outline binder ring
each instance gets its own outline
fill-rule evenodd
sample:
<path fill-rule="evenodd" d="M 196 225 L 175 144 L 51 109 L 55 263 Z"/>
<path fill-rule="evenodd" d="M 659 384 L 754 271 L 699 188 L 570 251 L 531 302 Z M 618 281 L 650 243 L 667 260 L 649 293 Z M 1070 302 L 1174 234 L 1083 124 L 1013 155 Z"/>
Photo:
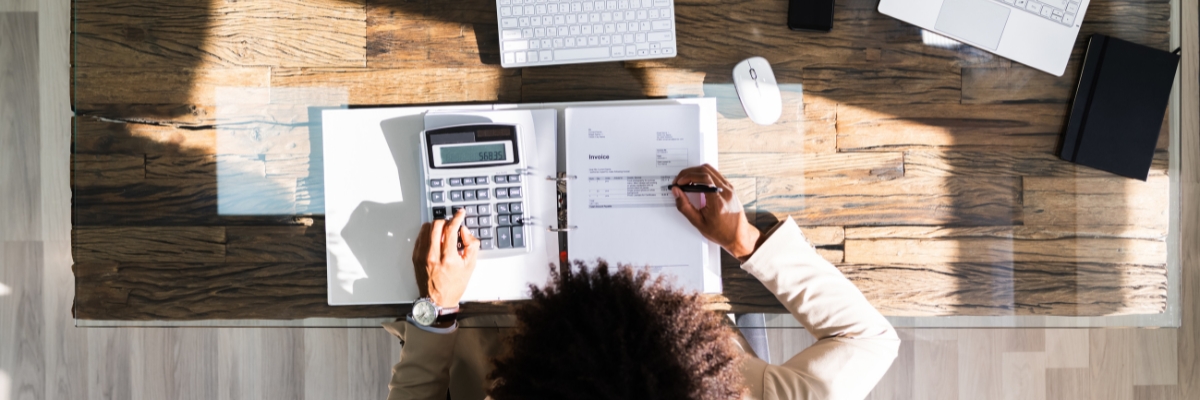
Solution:
<path fill-rule="evenodd" d="M 559 228 L 552 226 L 548 226 L 548 231 L 553 232 L 562 232 L 571 231 L 576 229 L 579 227 L 571 225 L 573 226 L 568 226 L 563 228 Z"/>
<path fill-rule="evenodd" d="M 546 180 L 549 181 L 555 181 L 564 182 L 568 180 L 576 179 L 576 175 L 564 175 L 564 177 L 562 178 L 558 178 L 551 176 L 546 176 Z"/>

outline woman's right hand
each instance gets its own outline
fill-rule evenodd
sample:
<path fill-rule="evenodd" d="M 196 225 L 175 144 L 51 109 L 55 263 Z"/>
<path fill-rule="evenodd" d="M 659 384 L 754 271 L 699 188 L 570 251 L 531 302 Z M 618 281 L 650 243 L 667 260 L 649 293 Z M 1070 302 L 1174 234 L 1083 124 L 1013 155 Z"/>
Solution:
<path fill-rule="evenodd" d="M 679 185 L 694 183 L 718 187 L 722 191 L 714 193 L 702 193 L 706 203 L 701 209 L 693 205 L 679 188 L 671 188 L 676 200 L 676 207 L 702 235 L 719 245 L 736 258 L 743 260 L 753 254 L 760 236 L 759 230 L 747 220 L 741 203 L 735 193 L 734 188 L 715 168 L 708 164 L 689 168 L 681 171 L 672 183 Z"/>

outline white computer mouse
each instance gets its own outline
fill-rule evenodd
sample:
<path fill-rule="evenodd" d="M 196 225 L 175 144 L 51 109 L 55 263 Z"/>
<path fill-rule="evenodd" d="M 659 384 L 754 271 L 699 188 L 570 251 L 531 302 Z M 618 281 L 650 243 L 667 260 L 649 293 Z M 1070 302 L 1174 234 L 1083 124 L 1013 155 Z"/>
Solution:
<path fill-rule="evenodd" d="M 780 118 L 782 110 L 782 102 L 780 92 L 772 70 L 767 60 L 761 57 L 752 57 L 738 63 L 733 70 L 733 79 L 735 88 L 741 103 L 748 117 L 754 122 L 760 125 L 769 125 L 775 123 Z"/>

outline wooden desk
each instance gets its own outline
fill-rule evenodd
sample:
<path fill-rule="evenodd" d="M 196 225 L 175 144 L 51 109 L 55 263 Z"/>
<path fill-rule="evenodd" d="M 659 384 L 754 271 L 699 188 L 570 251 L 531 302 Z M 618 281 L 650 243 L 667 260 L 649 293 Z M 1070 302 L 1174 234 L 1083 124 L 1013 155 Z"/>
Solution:
<path fill-rule="evenodd" d="M 1066 77 L 1057 78 L 969 47 L 924 45 L 921 30 L 877 13 L 875 0 L 838 0 L 832 34 L 791 32 L 785 28 L 786 2 L 775 0 L 676 0 L 679 57 L 664 60 L 518 69 L 499 68 L 494 1 L 204 1 L 180 5 L 172 1 L 79 0 L 75 2 L 73 212 L 77 318 L 111 320 L 265 319 L 399 316 L 401 306 L 331 307 L 325 305 L 324 227 L 321 216 L 233 216 L 218 214 L 216 172 L 222 123 L 286 126 L 307 138 L 307 120 L 231 121 L 218 119 L 217 88 L 343 88 L 351 106 L 439 103 L 612 100 L 727 91 L 733 64 L 749 56 L 763 56 L 772 62 L 779 82 L 803 84 L 803 96 L 786 92 L 784 119 L 769 128 L 753 125 L 733 106 L 720 117 L 720 167 L 733 181 L 752 218 L 763 228 L 791 214 L 804 226 L 811 241 L 887 315 L 1109 315 L 1161 313 L 1167 305 L 1168 135 L 1166 124 L 1149 183 L 1132 181 L 1060 161 L 1052 155 L 1061 132 L 1087 35 L 1101 33 L 1164 49 L 1168 47 L 1170 5 L 1160 0 L 1096 0 L 1090 6 Z M 250 159 L 303 200 L 318 194 L 307 189 L 309 150 L 263 140 L 263 150 Z M 724 299 L 736 311 L 784 311 L 758 282 L 727 261 Z"/>

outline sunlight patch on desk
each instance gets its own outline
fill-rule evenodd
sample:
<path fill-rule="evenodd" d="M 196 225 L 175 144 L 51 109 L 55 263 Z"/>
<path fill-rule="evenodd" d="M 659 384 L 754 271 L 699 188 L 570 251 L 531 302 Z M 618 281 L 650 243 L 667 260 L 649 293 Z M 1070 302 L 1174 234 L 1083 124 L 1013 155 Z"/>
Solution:
<path fill-rule="evenodd" d="M 1 282 L 0 283 L 0 296 L 5 296 L 9 295 L 13 292 L 12 291 L 10 287 Z"/>
<path fill-rule="evenodd" d="M 324 178 L 322 154 L 321 109 L 345 109 L 349 102 L 346 88 L 262 88 L 218 87 L 216 91 L 216 129 L 218 213 L 222 215 L 263 215 L 324 214 Z"/>
<path fill-rule="evenodd" d="M 951 49 L 955 49 L 963 45 L 962 43 L 955 40 L 924 29 L 921 32 L 922 43 L 929 46 Z"/>

